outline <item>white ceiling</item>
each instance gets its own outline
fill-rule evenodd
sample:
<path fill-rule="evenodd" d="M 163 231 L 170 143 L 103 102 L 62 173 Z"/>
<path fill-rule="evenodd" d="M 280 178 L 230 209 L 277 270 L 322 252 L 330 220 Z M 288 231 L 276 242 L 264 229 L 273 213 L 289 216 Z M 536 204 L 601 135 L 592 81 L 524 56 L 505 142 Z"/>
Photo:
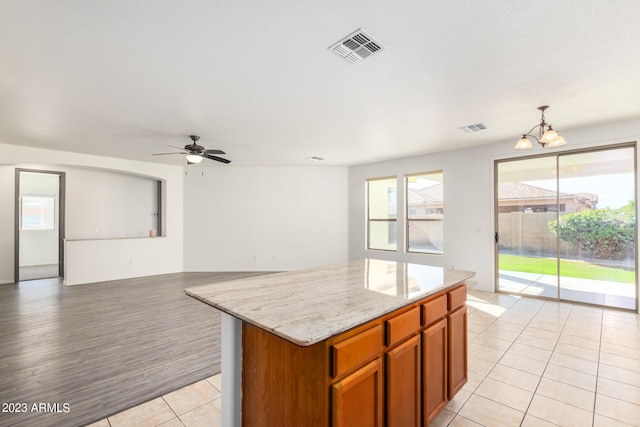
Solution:
<path fill-rule="evenodd" d="M 310 165 L 309 156 L 326 157 L 322 165 L 350 165 L 516 139 L 539 120 L 538 106 L 548 104 L 547 118 L 560 132 L 583 126 L 640 117 L 640 0 L 444 1 L 333 0 L 317 1 L 107 0 L 4 0 L 0 2 L 0 142 L 179 165 L 186 164 L 183 156 L 155 156 L 151 153 L 172 151 L 166 145 L 182 146 L 190 142 L 186 135 L 199 134 L 201 146 L 225 150 L 233 165 Z M 386 49 L 358 64 L 349 64 L 326 48 L 360 27 L 377 39 Z M 458 127 L 483 121 L 489 130 L 470 134 L 459 131 Z M 206 160 L 213 167 L 229 167 Z"/>

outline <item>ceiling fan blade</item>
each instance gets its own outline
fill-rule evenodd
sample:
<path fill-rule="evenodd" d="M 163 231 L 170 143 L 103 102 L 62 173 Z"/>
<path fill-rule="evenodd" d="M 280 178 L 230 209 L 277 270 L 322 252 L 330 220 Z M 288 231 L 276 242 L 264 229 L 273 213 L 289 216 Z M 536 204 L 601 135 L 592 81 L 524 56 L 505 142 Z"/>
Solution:
<path fill-rule="evenodd" d="M 212 155 L 217 154 L 227 154 L 223 151 L 218 149 L 208 149 L 204 150 L 204 153 Z"/>
<path fill-rule="evenodd" d="M 215 156 L 204 153 L 201 156 L 215 161 L 221 162 L 227 164 L 231 162 L 230 160 Z"/>
<path fill-rule="evenodd" d="M 180 154 L 189 154 L 186 152 L 173 152 L 169 153 L 157 153 L 151 154 L 155 156 L 156 155 L 163 155 Z"/>
<path fill-rule="evenodd" d="M 173 148 L 183 151 L 181 150 L 185 150 L 185 147 L 179 147 L 168 145 L 166 146 L 168 147 Z"/>

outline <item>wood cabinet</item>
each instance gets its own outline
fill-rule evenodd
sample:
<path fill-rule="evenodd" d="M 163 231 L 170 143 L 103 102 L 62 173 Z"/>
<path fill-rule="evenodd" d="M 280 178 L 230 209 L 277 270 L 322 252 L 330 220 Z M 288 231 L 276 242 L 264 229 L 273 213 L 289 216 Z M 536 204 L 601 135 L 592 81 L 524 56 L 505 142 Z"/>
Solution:
<path fill-rule="evenodd" d="M 386 377 L 386 425 L 390 427 L 419 427 L 421 420 L 420 402 L 421 390 L 421 369 L 420 336 L 416 335 L 399 346 L 385 353 Z"/>
<path fill-rule="evenodd" d="M 448 386 L 449 384 L 448 398 L 452 399 L 455 394 L 463 387 L 467 380 L 467 306 L 462 306 L 451 313 L 448 317 L 448 376 Z"/>
<path fill-rule="evenodd" d="M 426 425 L 433 420 L 440 410 L 445 407 L 449 400 L 448 391 L 448 338 L 447 319 L 443 318 L 425 329 L 422 335 L 423 406 L 424 417 Z"/>
<path fill-rule="evenodd" d="M 428 425 L 464 385 L 467 380 L 467 325 L 466 286 L 462 285 L 423 304 L 423 323 L 426 328 L 422 334 L 423 404 L 423 414 L 424 424 Z"/>
<path fill-rule="evenodd" d="M 400 427 L 427 426 L 464 384 L 467 376 L 466 311 L 466 286 L 461 285 L 417 301 L 396 311 L 321 342 L 306 347 L 302 347 L 250 324 L 243 323 L 242 404 L 243 426 L 301 425 L 337 427 L 378 426 Z"/>
<path fill-rule="evenodd" d="M 378 358 L 331 386 L 331 399 L 332 427 L 383 427 L 382 372 L 382 359 Z"/>

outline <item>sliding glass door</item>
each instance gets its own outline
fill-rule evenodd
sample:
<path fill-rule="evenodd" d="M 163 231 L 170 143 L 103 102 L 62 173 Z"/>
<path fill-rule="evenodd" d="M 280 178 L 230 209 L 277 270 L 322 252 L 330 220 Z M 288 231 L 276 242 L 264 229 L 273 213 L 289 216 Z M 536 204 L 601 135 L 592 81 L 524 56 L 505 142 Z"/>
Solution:
<path fill-rule="evenodd" d="M 572 196 L 571 204 L 558 223 L 551 224 L 563 245 L 560 254 L 560 298 L 568 300 L 629 309 L 636 309 L 635 238 L 635 151 L 633 147 L 620 148 L 563 155 L 558 157 L 559 167 L 558 194 Z"/>
<path fill-rule="evenodd" d="M 628 309 L 637 309 L 636 214 L 635 185 L 636 181 L 635 144 L 605 148 L 567 152 L 513 160 L 497 161 L 495 165 L 496 256 L 497 288 L 500 291 Z"/>
<path fill-rule="evenodd" d="M 499 290 L 528 295 L 556 298 L 558 293 L 557 270 L 557 244 L 555 236 L 549 231 L 548 223 L 558 218 L 557 206 L 558 202 L 556 189 L 552 185 L 540 186 L 540 182 L 551 183 L 555 181 L 556 158 L 552 157 L 537 157 L 496 163 L 496 186 L 497 204 L 496 208 L 497 230 L 498 266 Z"/>

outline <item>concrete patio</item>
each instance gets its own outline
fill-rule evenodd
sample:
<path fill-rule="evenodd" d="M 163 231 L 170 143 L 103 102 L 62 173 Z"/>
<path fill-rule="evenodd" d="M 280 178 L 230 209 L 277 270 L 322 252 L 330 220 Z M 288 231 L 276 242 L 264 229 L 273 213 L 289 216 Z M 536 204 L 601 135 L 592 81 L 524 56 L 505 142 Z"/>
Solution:
<path fill-rule="evenodd" d="M 636 285 L 631 283 L 625 283 L 577 278 L 560 276 L 560 299 L 568 301 L 579 302 L 632 310 L 636 310 Z M 519 293 L 526 295 L 553 298 L 558 298 L 558 280 L 557 276 L 513 271 L 499 270 L 499 290 L 507 292 Z"/>

